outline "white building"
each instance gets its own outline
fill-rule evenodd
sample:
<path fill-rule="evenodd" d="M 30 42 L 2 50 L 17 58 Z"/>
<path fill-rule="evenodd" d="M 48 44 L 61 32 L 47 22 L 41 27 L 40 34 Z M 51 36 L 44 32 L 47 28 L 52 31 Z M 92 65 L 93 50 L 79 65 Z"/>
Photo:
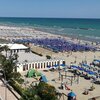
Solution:
<path fill-rule="evenodd" d="M 28 70 L 33 68 L 39 70 L 43 70 L 48 69 L 48 66 L 53 67 L 54 65 L 58 65 L 65 64 L 65 61 L 61 59 L 47 59 L 47 58 L 43 56 L 39 56 L 31 52 L 26 52 L 22 50 L 19 52 L 18 53 L 19 58 L 18 56 L 18 62 L 17 67 L 18 65 L 17 70 L 19 72 L 28 71 Z"/>
<path fill-rule="evenodd" d="M 18 68 L 17 66 L 17 72 L 21 72 L 28 71 L 28 70 L 33 68 L 39 70 L 43 70 L 48 69 L 48 66 L 52 67 L 56 65 L 60 65 L 59 66 L 62 64 L 65 64 L 65 61 L 62 59 L 47 59 L 47 58 L 43 56 L 39 56 L 31 52 L 25 52 L 26 48 L 27 49 L 29 48 L 21 44 L 8 44 L 8 46 L 10 50 L 9 54 L 7 55 L 10 56 L 12 50 L 12 54 L 15 53 L 19 54 L 18 55 L 18 60 L 17 64 Z"/>
<path fill-rule="evenodd" d="M 65 63 L 65 61 L 64 60 L 60 60 L 59 58 L 59 60 L 55 59 L 50 59 L 48 60 L 42 60 L 30 62 L 26 62 L 17 64 L 18 68 L 17 66 L 17 71 L 19 72 L 28 71 L 28 70 L 33 68 L 39 70 L 44 70 L 48 69 L 48 66 L 54 67 L 52 66 L 56 65 L 60 65 Z"/>

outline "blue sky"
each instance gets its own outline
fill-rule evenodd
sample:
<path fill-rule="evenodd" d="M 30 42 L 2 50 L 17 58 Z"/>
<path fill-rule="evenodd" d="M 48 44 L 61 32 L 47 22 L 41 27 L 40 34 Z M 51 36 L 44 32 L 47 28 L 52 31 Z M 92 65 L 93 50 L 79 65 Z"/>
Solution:
<path fill-rule="evenodd" d="M 0 0 L 0 17 L 55 17 L 72 18 L 100 18 L 100 0 Z"/>

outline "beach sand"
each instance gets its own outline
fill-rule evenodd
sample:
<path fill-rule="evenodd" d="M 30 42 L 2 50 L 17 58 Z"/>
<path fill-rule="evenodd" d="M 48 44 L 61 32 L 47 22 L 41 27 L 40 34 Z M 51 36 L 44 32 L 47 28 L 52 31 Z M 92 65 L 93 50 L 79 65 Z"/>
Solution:
<path fill-rule="evenodd" d="M 65 60 L 66 61 L 66 65 L 70 66 L 71 62 L 72 63 L 76 65 L 77 65 L 81 62 L 86 60 L 88 65 L 89 64 L 94 60 L 92 59 L 100 59 L 100 52 L 98 51 L 94 52 L 90 51 L 86 52 L 66 52 L 60 53 L 62 52 L 56 53 L 55 53 L 49 50 L 36 46 L 34 47 L 33 45 L 32 48 L 35 52 L 36 51 L 44 56 L 46 55 L 50 55 L 53 58 L 61 58 Z M 87 80 L 81 77 L 80 76 L 79 83 L 80 84 L 74 83 L 73 83 L 72 87 L 71 85 L 67 85 L 74 91 L 72 92 L 75 92 L 77 96 L 77 100 L 88 100 L 88 99 L 93 97 L 100 96 L 100 85 L 98 85 L 94 84 L 95 88 L 93 91 L 89 91 L 89 94 L 88 95 L 84 95 L 83 92 L 86 90 L 84 89 L 89 89 L 92 84 L 90 80 Z M 57 88 L 61 85 L 61 81 L 58 80 L 58 76 L 59 76 L 58 72 L 54 71 L 56 72 L 44 72 L 42 71 L 43 74 L 45 74 L 48 80 L 48 83 L 56 87 L 56 89 L 60 91 L 61 92 L 65 92 L 63 93 L 67 94 L 71 91 L 65 90 L 60 90 Z M 53 79 L 57 79 L 57 81 L 56 82 L 52 81 L 51 80 Z M 72 73 L 66 73 L 69 75 Z M 73 62 L 76 60 L 76 63 Z"/>
<path fill-rule="evenodd" d="M 55 58 L 59 59 L 58 58 L 64 59 L 66 61 L 66 65 L 70 66 L 71 63 L 76 64 L 74 65 L 78 65 L 81 62 L 86 60 L 88 65 L 89 64 L 94 60 L 92 59 L 100 59 L 100 53 L 99 51 L 93 52 L 92 51 L 86 52 L 63 52 L 55 53 L 51 51 L 44 48 L 40 48 L 42 47 L 32 45 L 31 48 L 32 46 L 33 51 L 35 51 L 43 55 L 43 56 L 50 55 L 53 59 Z M 98 85 L 94 84 L 95 88 L 93 91 L 89 91 L 89 94 L 88 95 L 84 95 L 83 92 L 86 90 L 84 89 L 89 89 L 90 87 L 91 86 L 92 86 L 91 80 L 87 80 L 82 77 L 79 78 L 79 83 L 78 85 L 75 81 L 72 86 L 69 84 L 68 83 L 68 88 L 69 86 L 72 91 L 73 89 L 73 92 L 75 92 L 77 96 L 77 100 L 88 100 L 88 99 L 93 97 L 100 96 L 100 85 Z M 67 95 L 70 91 L 68 90 L 61 90 L 57 87 L 60 87 L 61 83 L 61 80 L 60 82 L 58 78 L 59 74 L 59 73 L 55 71 L 56 72 L 50 72 L 52 71 L 47 72 L 41 71 L 45 76 L 46 74 L 47 80 L 48 78 L 48 83 L 56 87 L 56 89 L 62 93 L 62 92 L 66 94 Z M 68 72 L 67 75 L 72 75 L 72 73 Z M 52 79 L 54 79 L 57 81 L 52 81 Z M 76 60 L 76 63 L 73 62 Z M 62 74 L 65 74 L 63 71 Z M 68 79 L 64 80 L 67 81 L 67 80 Z M 67 82 L 70 83 L 70 81 Z M 60 99 L 63 100 L 63 98 Z"/>
<path fill-rule="evenodd" d="M 70 65 L 72 61 L 73 63 L 76 59 L 76 64 L 80 64 L 78 63 L 86 60 L 88 64 L 92 62 L 94 58 L 95 59 L 100 59 L 100 51 L 92 52 L 93 51 L 84 52 L 86 51 L 82 52 L 62 52 L 56 53 L 50 50 L 43 48 L 39 46 L 30 45 L 31 49 L 36 52 L 43 55 L 44 56 L 48 55 L 52 57 L 53 58 L 61 58 L 65 60 L 66 62 L 66 64 Z"/>
<path fill-rule="evenodd" d="M 77 95 L 77 100 L 88 100 L 88 99 L 93 97 L 100 96 L 100 91 L 99 93 L 100 89 L 100 86 L 98 85 L 96 85 L 94 84 L 95 89 L 93 91 L 89 91 L 89 94 L 88 95 L 84 95 L 83 93 L 85 89 L 89 89 L 90 87 L 91 85 L 92 87 L 92 83 L 88 80 L 85 79 L 81 77 L 79 79 L 79 84 L 78 84 L 74 81 L 72 82 L 74 82 L 72 86 L 70 84 L 66 85 Z M 56 89 L 62 93 L 62 92 L 66 94 L 66 95 L 71 91 L 69 90 L 65 90 L 67 89 L 63 90 L 62 90 L 57 87 L 60 87 L 61 83 L 62 82 L 58 80 L 58 72 L 43 72 L 43 74 L 45 74 L 48 80 L 48 83 L 56 87 Z M 68 72 L 67 75 L 71 75 L 72 74 Z M 52 79 L 56 79 L 56 81 L 51 81 Z M 64 79 L 64 81 L 68 81 L 68 79 Z M 64 73 L 63 71 L 62 74 Z"/>
<path fill-rule="evenodd" d="M 92 52 L 91 51 L 87 52 L 63 52 L 55 53 L 51 51 L 41 47 L 33 45 L 32 43 L 30 46 L 32 50 L 38 53 L 44 55 L 42 56 L 50 55 L 53 59 L 55 58 L 59 59 L 60 58 L 65 60 L 66 61 L 66 65 L 70 66 L 71 63 L 74 63 L 75 60 L 77 62 L 74 64 L 78 65 L 80 61 L 81 62 L 85 60 L 86 60 L 88 64 L 92 62 L 94 58 L 96 59 L 100 59 L 100 51 Z M 68 40 L 70 40 L 72 39 L 68 37 L 64 37 L 59 35 L 50 34 L 45 32 L 41 32 L 33 29 L 26 28 L 10 27 L 4 26 L 0 26 L 0 34 L 1 32 L 0 37 L 3 39 L 11 40 L 14 39 L 20 39 L 27 38 L 25 39 L 30 38 L 30 39 L 33 38 L 57 38 L 61 37 L 59 38 L 64 38 Z M 87 100 L 92 97 L 99 96 L 100 96 L 100 85 L 93 85 L 95 86 L 95 90 L 94 91 L 90 91 L 88 95 L 84 95 L 81 93 L 83 93 L 85 89 L 89 89 L 92 84 L 89 80 L 85 80 L 85 79 L 80 77 L 80 79 L 79 84 L 76 84 L 76 83 L 72 85 L 73 86 L 68 85 L 73 91 L 74 92 L 75 92 L 77 96 L 77 100 Z M 44 72 L 42 71 L 43 74 L 45 74 L 48 80 L 48 83 L 56 87 L 57 90 L 61 83 L 62 82 L 58 80 L 55 82 L 50 80 L 54 79 L 58 79 L 58 72 Z M 71 91 L 65 90 L 58 90 L 61 92 L 65 92 L 63 93 L 67 94 Z M 76 43 L 79 41 L 76 39 L 74 39 L 74 42 Z M 83 44 L 86 43 L 85 41 L 81 41 Z M 68 73 L 69 76 L 72 73 Z M 91 42 L 87 42 L 89 43 L 91 44 Z M 100 47 L 100 44 L 99 45 Z"/>

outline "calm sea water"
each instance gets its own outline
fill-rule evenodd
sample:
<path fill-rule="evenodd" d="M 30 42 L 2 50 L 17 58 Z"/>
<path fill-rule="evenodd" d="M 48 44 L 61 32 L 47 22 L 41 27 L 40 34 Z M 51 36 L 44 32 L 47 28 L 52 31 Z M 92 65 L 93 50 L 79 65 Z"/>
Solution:
<path fill-rule="evenodd" d="M 39 30 L 52 33 L 55 34 L 59 34 L 68 36 L 77 38 L 84 39 L 92 41 L 96 41 L 100 42 L 100 19 L 76 19 L 72 18 L 74 19 L 70 18 L 0 18 L 0 25 L 18 26 L 23 27 L 32 27 Z"/>

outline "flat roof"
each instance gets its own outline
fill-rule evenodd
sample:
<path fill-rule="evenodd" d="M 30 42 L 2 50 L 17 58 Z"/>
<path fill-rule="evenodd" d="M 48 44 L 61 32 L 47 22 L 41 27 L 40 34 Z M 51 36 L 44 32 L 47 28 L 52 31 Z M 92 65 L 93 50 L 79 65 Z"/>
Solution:
<path fill-rule="evenodd" d="M 48 59 L 44 56 L 39 56 L 31 52 L 27 53 L 29 52 L 25 52 L 23 49 L 23 51 L 19 51 L 18 54 L 19 58 L 18 56 L 18 60 L 19 62 L 17 63 L 25 63 L 25 60 L 27 60 L 26 64 L 27 63 L 35 62 L 44 61 L 50 61 L 59 60 L 63 60 L 61 59 Z"/>
<path fill-rule="evenodd" d="M 19 49 L 27 49 L 29 47 L 27 47 L 22 44 L 17 44 L 13 43 L 15 44 L 0 44 L 2 46 L 8 46 L 9 49 L 13 50 L 16 49 L 14 50 Z"/>
<path fill-rule="evenodd" d="M 46 60 L 46 57 L 40 56 L 37 55 L 31 52 L 26 52 L 23 50 L 24 51 L 19 51 L 18 54 L 19 57 L 18 58 L 19 63 L 25 63 L 25 59 L 26 60 L 29 62 L 38 61 L 42 60 Z"/>

